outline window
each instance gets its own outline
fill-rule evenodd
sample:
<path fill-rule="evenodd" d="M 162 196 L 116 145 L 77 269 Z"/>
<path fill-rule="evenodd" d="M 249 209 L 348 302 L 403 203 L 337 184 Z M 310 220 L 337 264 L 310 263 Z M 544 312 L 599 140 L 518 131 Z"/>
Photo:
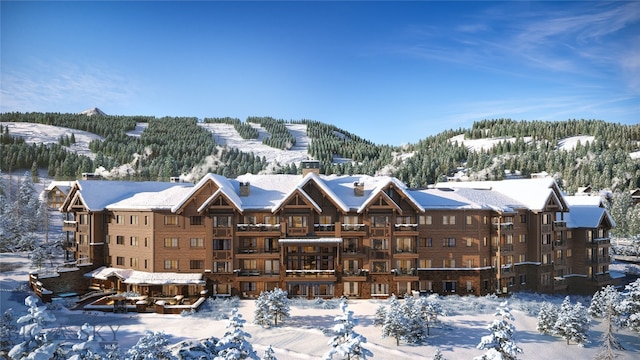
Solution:
<path fill-rule="evenodd" d="M 201 216 L 190 216 L 190 225 L 203 225 L 203 217 Z"/>
<path fill-rule="evenodd" d="M 412 238 L 408 237 L 398 237 L 400 238 L 396 238 L 396 252 L 399 253 L 408 253 L 413 252 L 413 249 Z"/>
<path fill-rule="evenodd" d="M 130 267 L 135 268 L 139 267 L 138 266 L 138 258 L 130 258 Z"/>
<path fill-rule="evenodd" d="M 254 259 L 243 259 L 242 261 L 241 259 L 242 265 L 242 269 L 245 270 L 256 270 L 257 268 L 257 261 Z"/>
<path fill-rule="evenodd" d="M 467 281 L 466 284 L 466 288 L 467 292 L 472 292 L 473 290 L 472 281 Z"/>
<path fill-rule="evenodd" d="M 288 226 L 291 228 L 303 228 L 307 227 L 307 216 L 301 215 L 290 215 L 288 218 Z"/>
<path fill-rule="evenodd" d="M 345 274 L 350 275 L 355 275 L 359 270 L 359 264 L 358 260 L 344 260 L 343 262 L 344 272 Z"/>
<path fill-rule="evenodd" d="M 396 260 L 396 275 L 405 274 L 411 274 L 411 270 L 412 270 L 414 266 L 412 260 Z"/>
<path fill-rule="evenodd" d="M 372 265 L 372 272 L 377 273 L 384 273 L 389 271 L 388 267 L 388 263 L 384 261 L 375 261 L 371 263 Z"/>
<path fill-rule="evenodd" d="M 527 216 L 525 214 L 521 214 L 523 215 L 520 215 L 520 223 L 526 223 L 527 221 Z"/>
<path fill-rule="evenodd" d="M 243 220 L 244 224 L 248 224 L 253 225 L 257 224 L 257 217 L 254 215 L 245 215 Z"/>
<path fill-rule="evenodd" d="M 443 281 L 443 290 L 446 292 L 456 293 L 456 282 L 454 281 Z"/>
<path fill-rule="evenodd" d="M 526 254 L 519 254 L 518 257 L 518 261 L 521 263 L 526 262 Z"/>
<path fill-rule="evenodd" d="M 320 215 L 319 218 L 319 224 L 324 225 L 331 225 L 332 223 L 332 219 L 330 215 Z"/>
<path fill-rule="evenodd" d="M 130 218 L 130 224 L 133 225 L 138 225 L 138 215 L 131 215 Z"/>
<path fill-rule="evenodd" d="M 345 238 L 344 241 L 343 248 L 344 252 L 349 253 L 357 253 L 359 249 L 359 239 L 357 238 Z"/>
<path fill-rule="evenodd" d="M 411 216 L 397 216 L 396 219 L 396 223 L 399 224 L 414 224 L 414 222 Z"/>
<path fill-rule="evenodd" d="M 422 269 L 431 268 L 432 266 L 432 260 L 430 259 L 419 259 L 418 262 L 418 268 L 424 268 Z"/>
<path fill-rule="evenodd" d="M 118 256 L 117 258 L 116 256 L 116 265 L 124 266 L 125 262 L 125 258 L 123 257 Z"/>
<path fill-rule="evenodd" d="M 164 247 L 167 248 L 177 248 L 179 245 L 179 239 L 177 238 L 165 238 L 164 241 Z"/>
<path fill-rule="evenodd" d="M 454 216 L 450 216 L 444 215 L 442 218 L 442 224 L 445 225 L 455 225 L 456 223 L 456 217 Z"/>
<path fill-rule="evenodd" d="M 466 246 L 468 247 L 472 247 L 474 242 L 473 238 L 466 238 Z"/>
<path fill-rule="evenodd" d="M 542 254 L 542 264 L 551 264 L 552 260 L 552 254 L 546 253 L 544 254 Z"/>
<path fill-rule="evenodd" d="M 344 295 L 349 296 L 359 296 L 359 286 L 357 282 L 344 282 L 344 289 L 343 291 Z"/>
<path fill-rule="evenodd" d="M 264 223 L 270 225 L 279 225 L 280 223 L 280 221 L 279 216 L 264 216 Z"/>
<path fill-rule="evenodd" d="M 566 251 L 566 257 L 572 257 L 572 249 L 570 248 L 569 247 Z"/>
<path fill-rule="evenodd" d="M 216 227 L 220 227 L 227 228 L 232 226 L 232 217 L 230 216 L 216 216 L 212 218 L 214 223 L 213 226 Z"/>
<path fill-rule="evenodd" d="M 78 241 L 80 245 L 84 244 L 86 240 L 87 235 L 81 234 L 78 236 L 79 240 Z"/>
<path fill-rule="evenodd" d="M 424 292 L 431 292 L 433 289 L 433 285 L 431 280 L 420 280 L 419 285 L 419 291 Z"/>
<path fill-rule="evenodd" d="M 443 247 L 455 247 L 455 238 L 444 238 L 443 241 Z"/>
<path fill-rule="evenodd" d="M 116 236 L 116 244 L 120 245 L 124 245 L 124 236 Z"/>
<path fill-rule="evenodd" d="M 106 236 L 105 234 L 105 242 L 106 244 L 110 244 L 111 240 L 111 236 L 107 234 Z"/>
<path fill-rule="evenodd" d="M 265 260 L 265 275 L 278 275 L 280 270 L 279 269 L 279 260 Z"/>
<path fill-rule="evenodd" d="M 526 275 L 522 274 L 520 275 L 519 276 L 520 284 L 523 285 L 527 284 L 526 283 Z"/>
<path fill-rule="evenodd" d="M 466 218 L 466 224 L 468 225 L 472 225 L 473 223 L 473 217 L 469 215 L 467 215 Z"/>
<path fill-rule="evenodd" d="M 591 230 L 587 230 L 586 232 L 587 238 L 587 242 L 593 242 L 593 231 Z"/>
<path fill-rule="evenodd" d="M 213 242 L 213 250 L 230 250 L 230 246 L 231 242 L 230 239 L 214 239 Z"/>
<path fill-rule="evenodd" d="M 148 238 L 145 237 L 144 242 L 144 247 L 148 247 Z"/>
<path fill-rule="evenodd" d="M 389 217 L 385 215 L 372 215 L 371 218 L 371 226 L 375 228 L 384 228 L 389 226 Z"/>
<path fill-rule="evenodd" d="M 541 285 L 546 286 L 550 285 L 551 283 L 551 274 L 549 273 L 545 273 L 541 274 Z"/>
<path fill-rule="evenodd" d="M 190 247 L 193 248 L 203 248 L 204 246 L 204 239 L 202 238 L 190 238 Z"/>
<path fill-rule="evenodd" d="M 375 250 L 388 250 L 389 246 L 388 241 L 388 239 L 372 239 L 372 249 Z"/>
<path fill-rule="evenodd" d="M 243 292 L 245 292 L 256 291 L 257 287 L 256 282 L 241 282 L 241 288 Z"/>
<path fill-rule="evenodd" d="M 174 215 L 165 215 L 164 218 L 164 224 L 167 225 L 178 225 L 178 216 Z"/>
<path fill-rule="evenodd" d="M 428 215 L 420 215 L 419 218 L 419 224 L 422 225 L 432 225 L 432 216 Z"/>
<path fill-rule="evenodd" d="M 110 214 L 104 214 L 103 217 L 103 222 L 107 224 L 111 223 L 112 218 Z M 80 220 L 80 217 L 77 219 Z"/>
<path fill-rule="evenodd" d="M 375 283 L 371 284 L 371 292 L 372 296 L 388 295 L 389 291 L 389 285 L 384 283 Z"/>
<path fill-rule="evenodd" d="M 164 269 L 171 270 L 177 270 L 178 268 L 178 260 L 164 260 Z"/>
<path fill-rule="evenodd" d="M 542 215 L 542 224 L 550 224 L 550 221 L 551 215 L 546 213 Z"/>
<path fill-rule="evenodd" d="M 265 252 L 278 252 L 279 250 L 278 243 L 278 239 L 274 238 L 265 238 L 264 240 L 265 248 Z"/>
<path fill-rule="evenodd" d="M 466 262 L 466 267 L 469 268 L 473 268 L 475 267 L 474 260 L 475 259 L 467 259 Z"/>
<path fill-rule="evenodd" d="M 566 232 L 566 239 L 568 240 L 572 239 L 572 231 L 568 230 Z"/>
<path fill-rule="evenodd" d="M 144 268 L 147 269 L 148 267 L 148 259 L 145 259 L 144 262 Z"/>
<path fill-rule="evenodd" d="M 149 218 L 148 216 L 144 216 L 144 225 L 149 225 Z"/>
<path fill-rule="evenodd" d="M 522 243 L 526 243 L 526 234 L 519 234 L 519 242 Z"/>
<path fill-rule="evenodd" d="M 124 224 L 124 215 L 116 215 L 116 224 Z"/>
<path fill-rule="evenodd" d="M 203 269 L 204 267 L 204 260 L 190 260 L 190 269 Z"/>
<path fill-rule="evenodd" d="M 542 234 L 542 243 L 543 245 L 547 245 L 551 244 L 551 234 Z"/>
<path fill-rule="evenodd" d="M 343 218 L 343 223 L 345 224 L 354 225 L 359 223 L 359 220 L 357 215 L 345 215 Z"/>
<path fill-rule="evenodd" d="M 443 268 L 455 268 L 455 259 L 443 259 Z"/>
<path fill-rule="evenodd" d="M 133 246 L 138 246 L 138 238 L 134 236 L 133 235 L 130 239 L 130 245 Z"/>
<path fill-rule="evenodd" d="M 427 238 L 421 238 L 421 247 L 431 247 L 433 246 L 432 239 L 433 238 L 429 237 Z"/>
<path fill-rule="evenodd" d="M 214 261 L 213 264 L 213 272 L 220 273 L 227 273 L 231 272 L 231 266 L 230 262 L 224 261 Z"/>

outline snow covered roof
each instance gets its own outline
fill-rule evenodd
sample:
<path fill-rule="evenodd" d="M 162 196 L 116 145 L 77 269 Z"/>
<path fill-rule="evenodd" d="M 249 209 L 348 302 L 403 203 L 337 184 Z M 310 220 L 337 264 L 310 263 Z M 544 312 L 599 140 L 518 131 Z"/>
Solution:
<path fill-rule="evenodd" d="M 564 219 L 566 222 L 568 228 L 589 228 L 594 229 L 600 227 L 604 220 L 608 221 L 608 225 L 615 228 L 615 222 L 609 213 L 604 207 L 599 196 L 568 196 L 564 198 L 569 204 L 569 212 L 564 214 Z"/>
<path fill-rule="evenodd" d="M 57 188 L 65 193 L 68 193 L 75 181 L 51 181 L 44 190 L 46 191 L 50 191 L 54 189 L 55 188 Z"/>
<path fill-rule="evenodd" d="M 206 283 L 202 278 L 202 273 L 192 273 L 152 272 L 145 272 L 128 269 L 124 269 L 108 267 L 101 267 L 84 275 L 86 277 L 105 280 L 113 276 L 120 278 L 124 283 L 142 285 L 158 285 L 181 284 L 189 284 L 202 285 Z"/>
<path fill-rule="evenodd" d="M 184 183 L 154 182 L 111 181 L 105 180 L 77 180 L 76 183 L 80 191 L 80 196 L 83 202 L 89 211 L 99 211 L 103 210 L 109 206 L 120 203 L 120 205 L 132 205 L 131 201 L 124 201 L 140 194 L 136 199 L 150 203 L 160 203 L 163 201 L 158 198 L 162 192 L 171 188 L 182 188 L 194 186 L 192 184 Z"/>
<path fill-rule="evenodd" d="M 541 178 L 523 179 L 513 179 L 497 181 L 481 181 L 459 182 L 446 182 L 434 184 L 436 188 L 461 188 L 486 189 L 494 191 L 513 199 L 518 199 L 517 203 L 533 211 L 540 211 L 544 209 L 550 199 L 558 203 L 562 211 L 566 211 L 566 204 L 554 179 L 550 177 L 539 177 Z"/>

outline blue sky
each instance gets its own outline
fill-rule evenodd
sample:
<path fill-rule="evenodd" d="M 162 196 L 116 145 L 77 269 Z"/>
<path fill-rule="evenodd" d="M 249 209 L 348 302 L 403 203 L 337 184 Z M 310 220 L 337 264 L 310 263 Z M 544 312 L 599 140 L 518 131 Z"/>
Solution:
<path fill-rule="evenodd" d="M 584 118 L 631 124 L 640 123 L 640 2 L 522 2 L 428 2 L 103 2 L 1 2 L 0 112 L 78 112 L 95 106 L 112 115 L 134 115 L 220 117 L 270 116 L 285 119 L 311 119 L 333 124 L 375 142 L 396 145 L 411 143 L 448 129 L 467 128 L 476 120 L 505 117 L 520 120 L 560 120 Z"/>

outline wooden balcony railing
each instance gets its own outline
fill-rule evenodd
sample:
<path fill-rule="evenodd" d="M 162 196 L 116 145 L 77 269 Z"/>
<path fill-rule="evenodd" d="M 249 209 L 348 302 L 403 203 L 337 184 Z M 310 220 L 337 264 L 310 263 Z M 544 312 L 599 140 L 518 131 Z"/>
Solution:
<path fill-rule="evenodd" d="M 77 231 L 78 226 L 77 221 L 72 221 L 64 220 L 63 223 L 62 230 L 65 231 L 73 231 L 73 232 Z"/>

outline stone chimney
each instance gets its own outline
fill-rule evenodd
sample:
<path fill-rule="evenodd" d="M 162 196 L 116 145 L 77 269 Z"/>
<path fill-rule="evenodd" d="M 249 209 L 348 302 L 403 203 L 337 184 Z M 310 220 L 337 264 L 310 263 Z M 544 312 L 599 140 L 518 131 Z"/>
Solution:
<path fill-rule="evenodd" d="M 360 181 L 356 181 L 358 182 L 354 182 L 354 195 L 359 197 L 364 196 L 364 183 Z"/>
<path fill-rule="evenodd" d="M 307 175 L 308 173 L 312 172 L 319 176 L 320 172 L 320 162 L 316 160 L 305 160 L 301 161 L 300 166 L 302 169 L 302 173 L 303 177 Z"/>
<path fill-rule="evenodd" d="M 248 182 L 240 182 L 239 187 L 240 185 L 240 196 L 245 197 L 250 195 L 250 183 Z"/>

